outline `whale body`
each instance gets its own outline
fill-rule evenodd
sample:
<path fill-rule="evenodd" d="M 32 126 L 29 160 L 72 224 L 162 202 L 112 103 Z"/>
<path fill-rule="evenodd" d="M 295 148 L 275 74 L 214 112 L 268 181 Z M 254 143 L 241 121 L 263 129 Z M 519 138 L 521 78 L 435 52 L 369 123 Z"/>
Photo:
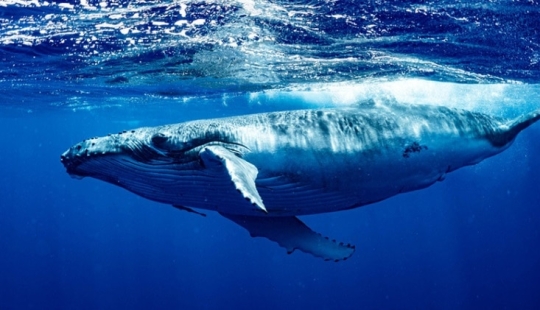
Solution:
<path fill-rule="evenodd" d="M 147 127 L 82 141 L 61 154 L 61 161 L 69 174 L 75 177 L 93 177 L 124 188 L 140 196 L 187 211 L 202 214 L 192 208 L 216 211 L 249 231 L 252 236 L 262 236 L 276 242 L 290 253 L 297 249 L 325 259 L 336 261 L 349 258 L 354 253 L 354 246 L 327 239 L 309 228 L 295 216 L 345 210 L 377 202 L 398 194 L 424 188 L 444 179 L 447 173 L 462 167 L 475 164 L 508 148 L 521 131 L 540 119 L 540 109 L 514 120 L 505 120 L 474 112 L 434 106 L 366 104 L 344 109 L 318 109 L 287 111 L 194 121 L 155 127 Z"/>

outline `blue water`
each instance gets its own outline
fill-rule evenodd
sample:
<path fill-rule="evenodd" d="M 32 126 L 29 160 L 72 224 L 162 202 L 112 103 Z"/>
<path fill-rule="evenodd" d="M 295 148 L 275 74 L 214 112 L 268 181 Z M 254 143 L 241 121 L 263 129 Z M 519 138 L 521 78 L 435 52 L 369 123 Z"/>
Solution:
<path fill-rule="evenodd" d="M 345 106 L 366 100 L 429 104 L 469 109 L 509 118 L 540 108 L 540 4 L 534 1 L 157 1 L 40 1 L 0 0 L 0 227 L 0 309 L 523 309 L 540 309 L 540 143 L 540 124 L 522 133 L 510 149 L 477 165 L 456 171 L 432 187 L 354 210 L 301 217 L 314 230 L 357 246 L 354 256 L 345 262 L 329 263 L 302 253 L 285 254 L 285 250 L 263 238 L 252 238 L 240 227 L 212 212 L 205 218 L 140 198 L 120 188 L 91 179 L 76 180 L 69 177 L 59 161 L 60 154 L 79 140 L 132 128 L 231 115 L 300 108 Z"/>

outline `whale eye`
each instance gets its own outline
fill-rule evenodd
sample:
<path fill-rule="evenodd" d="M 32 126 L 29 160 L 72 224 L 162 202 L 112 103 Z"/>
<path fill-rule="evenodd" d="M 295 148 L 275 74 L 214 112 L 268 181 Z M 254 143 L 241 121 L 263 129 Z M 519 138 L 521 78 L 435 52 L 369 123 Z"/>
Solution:
<path fill-rule="evenodd" d="M 168 141 L 168 137 L 165 135 L 161 133 L 156 133 L 158 134 L 153 135 L 151 139 L 152 143 L 157 147 L 159 148 L 163 148 L 164 144 Z"/>

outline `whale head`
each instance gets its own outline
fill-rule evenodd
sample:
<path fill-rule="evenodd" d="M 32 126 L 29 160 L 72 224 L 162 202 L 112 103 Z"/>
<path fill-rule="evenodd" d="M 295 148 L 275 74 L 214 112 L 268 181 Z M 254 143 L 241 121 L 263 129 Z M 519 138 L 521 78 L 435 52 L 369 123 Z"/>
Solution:
<path fill-rule="evenodd" d="M 209 130 L 207 124 L 198 122 L 156 127 L 149 127 L 88 139 L 74 145 L 62 154 L 60 159 L 66 170 L 71 176 L 77 178 L 92 177 L 124 188 L 146 198 L 167 203 L 176 203 L 178 196 L 190 191 L 190 185 L 198 176 L 200 180 L 213 177 L 204 169 L 204 164 L 201 159 L 201 150 L 210 146 L 223 146 L 234 153 L 242 152 L 242 146 L 231 141 L 227 135 L 217 130 Z"/>
<path fill-rule="evenodd" d="M 88 139 L 74 145 L 61 155 L 61 161 L 69 174 L 74 177 L 79 178 L 90 176 L 116 184 L 119 180 L 118 170 L 125 169 L 132 169 L 137 168 L 150 170 L 154 163 L 161 162 L 165 163 L 172 162 L 172 159 L 168 156 L 153 143 L 154 141 L 158 142 L 160 135 L 159 133 L 155 133 L 149 128 L 142 128 L 140 129 L 120 132 L 116 134 L 112 134 L 102 137 L 96 137 Z"/>

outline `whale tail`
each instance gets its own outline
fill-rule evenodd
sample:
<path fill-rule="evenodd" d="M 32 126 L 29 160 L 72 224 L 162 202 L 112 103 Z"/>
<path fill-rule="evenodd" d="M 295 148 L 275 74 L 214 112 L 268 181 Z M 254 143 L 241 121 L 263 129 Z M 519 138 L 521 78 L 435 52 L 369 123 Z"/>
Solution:
<path fill-rule="evenodd" d="M 510 142 L 514 140 L 520 132 L 527 128 L 531 125 L 540 120 L 540 109 L 529 113 L 508 122 L 505 129 L 497 134 L 491 137 L 490 139 L 494 146 L 503 147 L 508 146 Z"/>
<path fill-rule="evenodd" d="M 540 109 L 537 110 L 532 112 L 524 115 L 510 122 L 509 127 L 509 135 L 514 138 L 523 130 L 525 129 L 539 120 L 540 120 Z"/>

